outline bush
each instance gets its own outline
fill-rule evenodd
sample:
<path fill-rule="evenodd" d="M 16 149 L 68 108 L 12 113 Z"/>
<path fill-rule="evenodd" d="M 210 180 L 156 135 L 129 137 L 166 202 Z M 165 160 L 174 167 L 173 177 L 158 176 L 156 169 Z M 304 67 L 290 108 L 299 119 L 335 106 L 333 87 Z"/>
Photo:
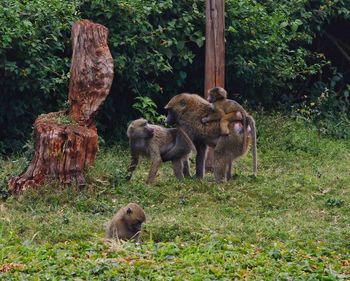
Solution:
<path fill-rule="evenodd" d="M 68 99 L 68 78 L 70 60 L 69 49 L 69 37 L 72 24 L 79 17 L 74 2 L 57 0 L 47 1 L 42 0 L 30 1 L 23 1 L 3 0 L 0 12 L 0 71 L 4 75 L 0 79 L 0 87 L 2 91 L 0 98 L 0 127 L 4 128 L 0 131 L 0 152 L 16 150 L 22 146 L 30 131 L 34 120 L 38 114 L 54 110 Z"/>
<path fill-rule="evenodd" d="M 150 97 L 161 109 L 174 94 L 184 91 L 203 93 L 204 77 L 204 0 L 114 0 L 69 1 L 55 0 L 49 2 L 41 0 L 32 1 L 4 0 L 0 12 L 0 73 L 0 86 L 4 93 L 0 97 L 0 125 L 3 129 L 0 134 L 0 152 L 15 151 L 22 146 L 30 131 L 33 122 L 39 113 L 54 111 L 64 107 L 68 92 L 69 64 L 71 55 L 69 39 L 72 23 L 81 18 L 87 18 L 109 27 L 109 44 L 115 63 L 116 73 L 110 94 L 97 119 L 99 131 L 107 141 L 124 136 L 127 121 L 140 115 L 131 104 L 140 103 L 135 97 Z M 350 9 L 347 1 L 332 1 L 326 0 L 308 1 L 304 0 L 278 1 L 226 0 L 226 87 L 230 93 L 239 92 L 238 100 L 249 100 L 249 104 L 273 107 L 281 105 L 289 109 L 291 104 L 311 102 L 320 96 L 319 86 L 333 90 L 329 94 L 329 105 L 337 106 L 339 99 L 347 105 L 346 80 L 340 79 L 333 85 L 334 79 L 341 71 L 334 72 L 331 64 L 324 55 L 313 50 L 311 44 L 316 36 L 321 36 L 334 19 L 350 19 Z M 322 114 L 337 112 L 322 107 Z"/>
<path fill-rule="evenodd" d="M 342 138 L 347 139 L 350 135 L 350 114 L 349 110 L 350 106 L 350 85 L 348 85 L 343 89 L 337 92 L 337 83 L 342 79 L 342 75 L 335 71 L 333 75 L 328 82 L 317 81 L 310 90 L 310 96 L 304 96 L 304 102 L 294 105 L 298 113 L 310 122 L 315 123 L 320 134 L 329 135 L 338 138 Z"/>

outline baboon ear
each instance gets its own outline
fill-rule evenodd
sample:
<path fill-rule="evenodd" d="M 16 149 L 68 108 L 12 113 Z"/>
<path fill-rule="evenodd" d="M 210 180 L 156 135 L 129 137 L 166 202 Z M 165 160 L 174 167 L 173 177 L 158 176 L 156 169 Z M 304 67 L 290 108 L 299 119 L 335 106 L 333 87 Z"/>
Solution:
<path fill-rule="evenodd" d="M 132 213 L 132 209 L 130 208 L 127 209 L 127 214 L 131 214 Z"/>
<path fill-rule="evenodd" d="M 186 102 L 183 98 L 182 101 L 181 99 L 179 103 L 180 105 L 180 106 L 184 108 L 185 106 L 186 108 L 187 103 Z"/>

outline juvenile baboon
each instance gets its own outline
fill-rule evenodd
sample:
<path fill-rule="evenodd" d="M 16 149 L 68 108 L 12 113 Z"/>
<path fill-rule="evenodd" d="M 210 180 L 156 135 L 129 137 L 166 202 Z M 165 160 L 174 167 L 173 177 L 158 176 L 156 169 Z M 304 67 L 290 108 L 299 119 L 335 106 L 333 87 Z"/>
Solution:
<path fill-rule="evenodd" d="M 243 140 L 242 151 L 245 150 L 246 139 L 248 134 L 247 119 L 248 114 L 244 108 L 237 102 L 233 100 L 227 99 L 227 91 L 221 87 L 214 87 L 208 91 L 208 101 L 212 104 L 214 112 L 209 115 L 209 116 L 202 118 L 202 122 L 205 123 L 212 121 L 220 120 L 220 127 L 222 135 L 227 136 L 230 132 L 228 126 L 230 122 L 239 121 L 243 122 Z M 220 149 L 220 147 L 217 148 Z"/>
<path fill-rule="evenodd" d="M 130 239 L 137 240 L 138 237 L 141 230 L 142 223 L 146 221 L 146 217 L 143 209 L 138 204 L 134 203 L 129 203 L 126 207 L 122 207 L 122 208 L 118 210 L 109 223 L 107 230 L 107 235 L 106 233 L 107 238 L 116 238 L 124 240 L 128 240 Z"/>
<path fill-rule="evenodd" d="M 204 174 L 205 158 L 207 145 L 214 147 L 218 144 L 220 149 L 214 150 L 214 174 L 217 182 L 222 182 L 231 177 L 231 169 L 232 161 L 243 155 L 247 152 L 250 143 L 252 142 L 253 166 L 254 176 L 257 172 L 256 130 L 255 127 L 255 122 L 252 116 L 247 115 L 248 129 L 248 136 L 245 141 L 245 145 L 243 147 L 244 135 L 243 125 L 240 121 L 231 122 L 229 125 L 230 133 L 228 137 L 220 137 L 220 126 L 219 121 L 214 121 L 207 124 L 202 124 L 202 118 L 209 115 L 212 111 L 211 104 L 200 96 L 193 94 L 183 93 L 173 97 L 165 107 L 168 113 L 166 122 L 171 125 L 175 124 L 186 132 L 195 145 L 197 151 L 196 160 L 196 177 L 203 178 Z M 171 153 L 168 157 L 172 157 Z"/>
<path fill-rule="evenodd" d="M 212 104 L 214 112 L 210 114 L 206 117 L 202 118 L 202 122 L 205 123 L 212 121 L 220 120 L 220 127 L 222 135 L 229 135 L 229 130 L 228 126 L 230 122 L 235 121 L 243 121 L 247 113 L 243 107 L 237 102 L 233 100 L 227 99 L 227 94 L 226 90 L 221 87 L 214 87 L 208 91 L 208 96 L 207 100 Z"/>
<path fill-rule="evenodd" d="M 132 121 L 127 130 L 127 134 L 129 141 L 131 156 L 131 163 L 128 170 L 130 179 L 138 164 L 140 155 L 144 155 L 151 159 L 151 166 L 148 178 L 146 183 L 153 183 L 155 180 L 157 172 L 162 162 L 168 161 L 172 161 L 173 169 L 175 175 L 180 181 L 185 177 L 190 177 L 189 164 L 189 153 L 196 150 L 192 142 L 185 132 L 181 129 L 167 129 L 161 126 L 150 124 L 143 118 Z M 170 157 L 166 152 L 173 151 Z"/>

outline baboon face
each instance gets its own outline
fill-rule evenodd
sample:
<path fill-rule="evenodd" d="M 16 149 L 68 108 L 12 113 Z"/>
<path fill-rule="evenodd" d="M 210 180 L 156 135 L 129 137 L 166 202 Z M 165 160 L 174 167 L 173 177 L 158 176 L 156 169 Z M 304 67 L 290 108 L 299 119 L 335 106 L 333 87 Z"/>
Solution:
<path fill-rule="evenodd" d="M 142 224 L 146 219 L 145 214 L 142 208 L 138 205 L 134 203 L 131 203 L 126 206 L 126 210 L 125 214 L 124 219 L 127 225 L 128 230 L 134 233 L 139 232 L 141 229 Z"/>
<path fill-rule="evenodd" d="M 186 111 L 187 107 L 186 96 L 190 95 L 188 94 L 180 94 L 172 99 L 165 107 L 165 108 L 168 112 L 166 122 L 169 125 L 174 125 L 177 123 L 178 117 L 178 116 L 183 114 Z"/>
<path fill-rule="evenodd" d="M 227 93 L 223 88 L 219 87 L 214 87 L 208 91 L 208 96 L 207 100 L 211 103 L 213 103 L 217 101 L 222 99 L 226 99 L 227 97 Z"/>
<path fill-rule="evenodd" d="M 167 117 L 165 122 L 167 123 L 165 124 L 171 125 L 169 126 L 174 125 L 177 123 L 177 119 L 176 112 L 171 109 L 169 109 L 168 112 Z"/>
<path fill-rule="evenodd" d="M 129 126 L 127 130 L 127 135 L 129 139 L 143 139 L 152 138 L 154 134 L 154 129 L 151 127 L 149 125 L 147 120 L 140 118 L 141 119 L 134 120 Z"/>

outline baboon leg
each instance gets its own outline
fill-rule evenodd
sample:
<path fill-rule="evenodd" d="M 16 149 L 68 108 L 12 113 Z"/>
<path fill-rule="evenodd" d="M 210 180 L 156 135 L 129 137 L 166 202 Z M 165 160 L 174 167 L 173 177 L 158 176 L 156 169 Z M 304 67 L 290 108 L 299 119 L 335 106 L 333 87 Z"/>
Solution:
<path fill-rule="evenodd" d="M 226 149 L 227 147 L 227 141 L 229 137 L 230 136 L 221 136 L 219 140 L 216 145 L 214 150 L 218 151 L 219 152 L 220 152 Z"/>
<path fill-rule="evenodd" d="M 182 161 L 183 165 L 183 171 L 184 177 L 191 177 L 190 171 L 190 167 L 189 158 L 188 156 L 184 157 L 183 157 L 181 161 Z"/>
<path fill-rule="evenodd" d="M 219 153 L 217 153 L 214 149 L 214 175 L 216 183 L 221 183 L 226 181 L 227 162 L 224 155 Z"/>
<path fill-rule="evenodd" d="M 232 161 L 228 161 L 227 166 L 226 175 L 226 179 L 229 180 L 232 178 Z"/>
<path fill-rule="evenodd" d="M 216 162 L 217 163 L 215 167 L 214 165 L 214 175 L 216 183 L 222 183 L 227 181 L 228 180 L 227 176 L 229 173 L 229 166 L 227 163 L 227 159 L 226 161 L 225 156 L 221 156 L 221 157 L 220 161 Z M 228 178 L 231 178 L 231 174 L 230 177 Z M 216 157 L 218 157 L 217 155 Z M 214 153 L 215 155 L 215 152 Z M 215 156 L 214 157 L 215 159 Z"/>
<path fill-rule="evenodd" d="M 164 155 L 163 154 L 162 159 L 164 162 L 167 161 L 181 158 L 185 155 L 188 154 L 192 151 L 196 150 L 192 142 L 188 136 L 183 130 L 179 128 L 177 131 L 175 143 L 173 147 Z"/>
<path fill-rule="evenodd" d="M 128 180 L 130 180 L 132 176 L 132 175 L 135 170 L 137 166 L 139 161 L 139 157 L 138 153 L 136 153 L 132 151 L 131 152 L 131 160 L 128 170 L 129 175 L 127 177 Z"/>
<path fill-rule="evenodd" d="M 221 135 L 227 136 L 228 134 L 229 136 L 229 132 L 230 132 L 228 127 L 229 123 L 229 121 L 228 120 L 224 120 L 224 119 L 223 117 L 220 121 L 220 127 Z"/>
<path fill-rule="evenodd" d="M 160 155 L 156 155 L 152 158 L 152 153 L 151 155 L 151 159 L 152 159 L 151 166 L 148 178 L 146 182 L 147 184 L 151 184 L 155 181 L 157 173 L 162 162 Z"/>
<path fill-rule="evenodd" d="M 205 168 L 205 162 L 207 147 L 205 144 L 201 143 L 197 143 L 196 148 L 197 152 L 196 159 L 196 177 L 203 180 Z"/>
<path fill-rule="evenodd" d="M 229 178 L 231 177 L 230 172 L 231 174 L 232 153 L 231 151 L 232 149 L 229 144 L 230 144 L 229 137 L 220 137 L 214 150 L 214 174 L 215 180 L 217 183 L 221 183 L 226 181 L 229 176 Z"/>
<path fill-rule="evenodd" d="M 182 159 L 177 159 L 172 161 L 173 169 L 174 174 L 178 180 L 183 180 L 184 176 L 183 171 L 183 164 Z"/>

